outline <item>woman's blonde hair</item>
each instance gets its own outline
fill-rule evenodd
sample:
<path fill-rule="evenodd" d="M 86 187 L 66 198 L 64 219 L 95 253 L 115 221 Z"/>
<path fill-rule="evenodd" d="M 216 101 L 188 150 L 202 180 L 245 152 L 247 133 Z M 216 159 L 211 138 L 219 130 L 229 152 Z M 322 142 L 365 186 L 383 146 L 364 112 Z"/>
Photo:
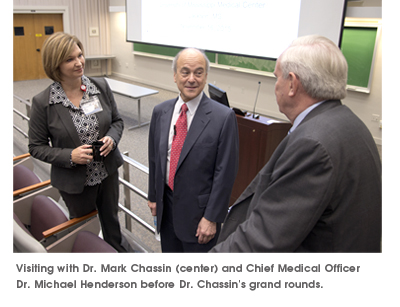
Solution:
<path fill-rule="evenodd" d="M 44 43 L 42 47 L 42 57 L 43 67 L 46 74 L 49 78 L 55 81 L 61 82 L 62 81 L 61 73 L 59 67 L 62 62 L 64 62 L 73 51 L 75 47 L 75 43 L 80 49 L 84 55 L 83 45 L 76 36 L 60 32 L 57 32 L 50 36 Z"/>

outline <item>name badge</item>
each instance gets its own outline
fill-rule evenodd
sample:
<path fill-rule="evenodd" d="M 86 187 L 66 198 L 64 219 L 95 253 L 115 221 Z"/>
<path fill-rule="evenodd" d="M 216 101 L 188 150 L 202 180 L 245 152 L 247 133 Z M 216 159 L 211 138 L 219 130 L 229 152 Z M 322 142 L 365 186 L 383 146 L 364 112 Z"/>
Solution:
<path fill-rule="evenodd" d="M 89 115 L 103 111 L 103 109 L 99 100 L 97 96 L 91 96 L 82 100 L 80 105 L 85 115 Z"/>

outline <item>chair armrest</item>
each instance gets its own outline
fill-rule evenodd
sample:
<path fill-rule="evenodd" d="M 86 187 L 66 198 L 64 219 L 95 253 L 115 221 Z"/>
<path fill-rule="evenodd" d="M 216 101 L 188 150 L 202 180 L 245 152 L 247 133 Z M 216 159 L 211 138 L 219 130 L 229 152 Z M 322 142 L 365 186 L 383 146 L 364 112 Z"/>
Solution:
<path fill-rule="evenodd" d="M 46 181 L 41 182 L 15 191 L 13 191 L 13 197 L 15 197 L 25 193 L 30 192 L 34 190 L 42 188 L 51 184 L 51 182 L 50 180 L 46 180 Z"/>
<path fill-rule="evenodd" d="M 30 154 L 28 153 L 20 155 L 19 156 L 13 157 L 13 162 L 29 157 L 30 157 Z"/>
<path fill-rule="evenodd" d="M 18 165 L 23 165 L 33 171 L 34 167 L 33 162 L 33 157 L 28 153 L 27 153 L 14 157 L 13 158 L 13 167 L 17 166 Z"/>
<path fill-rule="evenodd" d="M 84 216 L 77 218 L 72 219 L 68 221 L 54 227 L 43 232 L 44 239 L 45 238 L 47 238 L 57 233 L 75 225 L 81 222 L 94 216 L 97 215 L 98 211 L 96 210 Z"/>

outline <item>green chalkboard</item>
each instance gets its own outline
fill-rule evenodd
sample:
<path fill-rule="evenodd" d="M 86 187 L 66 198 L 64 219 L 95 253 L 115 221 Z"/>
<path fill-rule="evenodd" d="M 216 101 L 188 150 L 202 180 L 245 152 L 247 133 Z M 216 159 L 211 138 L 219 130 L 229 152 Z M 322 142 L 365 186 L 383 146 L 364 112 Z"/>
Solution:
<path fill-rule="evenodd" d="M 182 48 L 173 47 L 156 45 L 139 43 L 134 43 L 134 51 L 149 53 L 174 57 Z M 215 63 L 216 56 L 215 53 L 207 52 L 206 53 L 207 56 L 210 61 L 211 62 Z"/>
<path fill-rule="evenodd" d="M 348 84 L 359 87 L 366 88 L 368 87 L 374 52 L 377 33 L 377 27 L 368 28 L 364 27 L 344 27 L 341 49 L 348 62 L 349 67 L 348 78 Z M 274 72 L 276 61 L 249 57 L 220 54 L 211 53 L 207 52 L 207 55 L 211 62 L 227 66 L 244 68 L 252 70 L 268 72 Z M 134 43 L 134 50 L 147 53 L 170 56 L 174 57 L 181 48 L 178 48 L 138 43 Z"/>
<path fill-rule="evenodd" d="M 144 52 L 147 53 L 156 54 L 175 57 L 174 56 L 182 49 L 178 48 L 170 47 L 166 46 L 162 46 L 147 44 L 138 43 L 134 43 L 134 51 Z"/>
<path fill-rule="evenodd" d="M 255 70 L 270 72 L 274 72 L 276 60 L 268 60 L 264 59 L 247 57 L 222 54 L 218 54 L 218 64 L 244 68 Z"/>
<path fill-rule="evenodd" d="M 342 51 L 348 63 L 348 84 L 367 88 L 369 84 L 369 79 L 371 71 L 373 58 L 374 54 L 376 37 L 377 33 L 377 28 L 353 27 L 348 27 L 343 30 L 342 47 Z"/>

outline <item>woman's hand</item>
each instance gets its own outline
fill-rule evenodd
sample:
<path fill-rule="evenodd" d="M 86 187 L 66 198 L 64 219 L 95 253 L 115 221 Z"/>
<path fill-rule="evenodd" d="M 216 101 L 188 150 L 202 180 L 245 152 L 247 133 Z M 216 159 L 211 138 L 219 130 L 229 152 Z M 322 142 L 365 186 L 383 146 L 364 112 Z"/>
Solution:
<path fill-rule="evenodd" d="M 105 144 L 100 148 L 100 155 L 105 157 L 113 150 L 114 146 L 114 142 L 111 137 L 107 136 L 105 136 L 99 141 L 101 141 Z"/>
<path fill-rule="evenodd" d="M 92 146 L 90 145 L 83 145 L 74 149 L 71 154 L 71 159 L 73 163 L 78 164 L 86 164 L 90 163 L 93 159 L 92 153 L 93 154 Z"/>

